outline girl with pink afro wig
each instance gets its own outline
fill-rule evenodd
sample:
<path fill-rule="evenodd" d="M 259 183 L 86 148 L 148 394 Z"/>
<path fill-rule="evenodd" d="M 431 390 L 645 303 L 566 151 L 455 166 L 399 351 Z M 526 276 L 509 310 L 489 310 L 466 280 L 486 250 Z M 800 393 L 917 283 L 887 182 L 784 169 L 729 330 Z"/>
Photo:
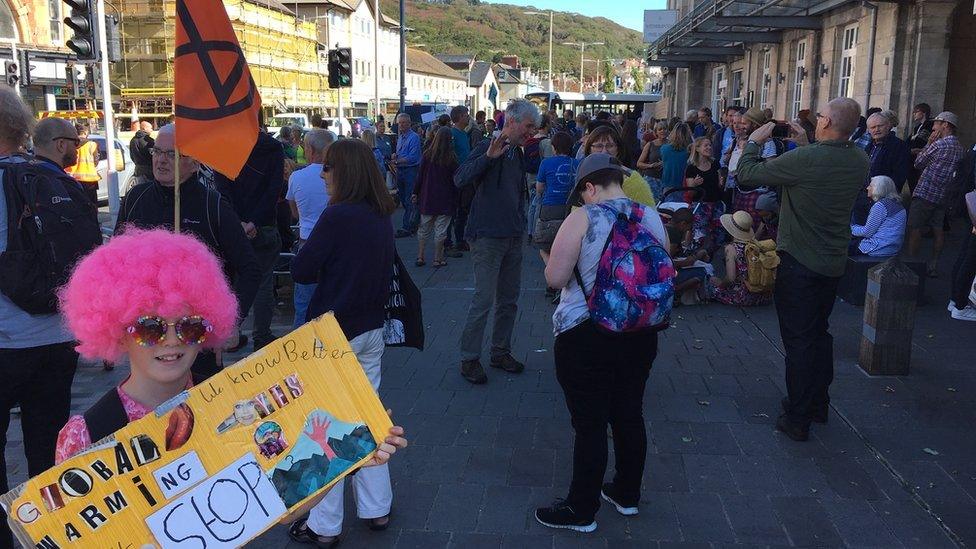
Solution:
<path fill-rule="evenodd" d="M 79 344 L 76 350 L 88 359 L 118 361 L 127 355 L 131 373 L 119 386 L 111 390 L 83 415 L 72 416 L 58 435 L 55 458 L 58 464 L 125 425 L 114 424 L 123 416 L 130 422 L 141 418 L 161 404 L 194 384 L 191 367 L 202 347 L 220 348 L 236 328 L 238 306 L 216 258 L 204 244 L 192 237 L 159 230 L 145 231 L 130 229 L 92 252 L 80 261 L 60 294 L 62 313 Z M 87 418 L 90 413 L 97 423 L 89 427 Z"/>
<path fill-rule="evenodd" d="M 203 243 L 190 236 L 160 230 L 144 231 L 130 228 L 124 234 L 113 238 L 80 261 L 60 294 L 62 312 L 69 328 L 79 342 L 76 350 L 84 357 L 91 360 L 119 361 L 125 353 L 127 330 L 139 317 L 152 314 L 167 318 L 197 315 L 209 321 L 213 329 L 202 346 L 209 348 L 220 348 L 233 332 L 238 313 L 237 301 L 226 280 L 218 260 Z"/>

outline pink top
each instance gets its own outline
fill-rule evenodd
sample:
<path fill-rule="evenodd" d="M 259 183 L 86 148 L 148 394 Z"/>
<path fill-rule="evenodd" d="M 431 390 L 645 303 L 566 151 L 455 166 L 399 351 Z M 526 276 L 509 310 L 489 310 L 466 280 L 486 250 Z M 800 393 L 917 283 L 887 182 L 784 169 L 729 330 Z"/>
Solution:
<path fill-rule="evenodd" d="M 86 449 L 92 444 L 87 426 L 83 415 L 75 415 L 70 417 L 59 433 L 56 444 L 55 457 L 57 465 Z M 125 392 L 121 387 L 128 378 L 116 388 L 129 422 L 139 420 L 153 410 L 138 402 Z M 193 385 L 192 380 L 188 383 L 187 388 Z"/>

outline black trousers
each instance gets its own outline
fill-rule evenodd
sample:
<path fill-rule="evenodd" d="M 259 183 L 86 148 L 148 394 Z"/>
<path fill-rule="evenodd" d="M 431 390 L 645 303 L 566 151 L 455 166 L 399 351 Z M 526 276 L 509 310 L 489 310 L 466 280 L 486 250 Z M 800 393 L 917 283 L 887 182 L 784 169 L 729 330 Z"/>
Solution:
<path fill-rule="evenodd" d="M 970 229 L 967 235 L 953 268 L 951 283 L 951 297 L 959 310 L 965 308 L 969 302 L 969 296 L 973 286 L 973 282 L 976 277 L 976 237 Z"/>
<path fill-rule="evenodd" d="M 214 351 L 209 349 L 201 349 L 191 367 L 191 371 L 197 379 L 206 379 L 220 372 L 224 366 L 217 364 L 216 355 Z"/>
<path fill-rule="evenodd" d="M 0 465 L 3 469 L 3 474 L 0 478 L 0 494 L 9 491 L 7 475 L 8 468 L 4 452 L 7 440 L 6 435 L 10 420 L 10 409 L 18 404 L 21 409 L 21 420 L 28 475 L 33 477 L 54 466 L 57 436 L 69 417 L 72 383 L 76 370 L 78 358 L 73 341 L 24 349 L 0 349 L 0 371 L 4 377 L 0 387 Z M 0 509 L 0 548 L 13 547 L 12 535 L 7 524 L 6 515 Z"/>
<path fill-rule="evenodd" d="M 790 405 L 787 415 L 792 422 L 805 427 L 809 426 L 812 414 L 826 409 L 829 403 L 828 390 L 833 378 L 833 340 L 829 330 L 829 318 L 835 302 L 840 277 L 829 277 L 810 270 L 786 252 L 780 252 L 781 262 L 778 268 L 774 296 L 781 334 L 786 354 L 786 380 Z"/>
<path fill-rule="evenodd" d="M 648 375 L 657 351 L 657 333 L 624 338 L 611 336 L 598 332 L 591 322 L 588 321 L 557 336 L 554 348 L 557 379 L 563 389 L 575 436 L 572 480 L 567 501 L 581 517 L 593 517 L 600 506 L 600 493 L 608 461 L 607 424 L 612 428 L 615 457 L 615 472 L 614 483 L 622 504 L 637 506 L 646 457 L 647 439 L 642 411 L 643 396 Z"/>

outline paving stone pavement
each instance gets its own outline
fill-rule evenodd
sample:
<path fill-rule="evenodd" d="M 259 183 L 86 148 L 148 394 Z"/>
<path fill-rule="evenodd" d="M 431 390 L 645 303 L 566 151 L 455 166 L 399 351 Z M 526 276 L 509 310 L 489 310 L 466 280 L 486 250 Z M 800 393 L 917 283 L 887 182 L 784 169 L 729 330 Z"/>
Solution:
<path fill-rule="evenodd" d="M 784 391 L 782 357 L 774 308 L 744 309 L 713 305 L 676 308 L 673 328 L 662 333 L 659 353 L 648 382 L 645 411 L 650 444 L 639 517 L 624 518 L 604 506 L 597 517 L 599 528 L 593 535 L 551 531 L 535 523 L 530 511 L 566 494 L 571 473 L 572 432 L 565 404 L 552 369 L 551 305 L 543 296 L 542 262 L 527 246 L 513 352 L 527 367 L 519 376 L 491 369 L 487 386 L 471 386 L 458 375 L 458 343 L 473 285 L 470 257 L 452 260 L 446 269 L 414 268 L 415 241 L 406 238 L 397 244 L 423 294 L 428 347 L 423 351 L 388 348 L 384 358 L 381 397 L 407 431 L 411 446 L 390 462 L 395 494 L 393 526 L 383 533 L 370 532 L 355 517 L 355 509 L 348 495 L 343 547 L 460 548 L 627 547 L 954 547 L 976 540 L 976 441 L 970 434 L 975 421 L 972 326 L 948 320 L 943 308 L 946 277 L 929 282 L 930 304 L 918 310 L 911 376 L 900 378 L 870 378 L 855 365 L 862 309 L 838 302 L 832 318 L 837 369 L 829 424 L 815 425 L 808 443 L 794 443 L 773 429 Z M 81 411 L 126 375 L 124 365 L 109 373 L 92 364 L 80 367 L 73 388 L 73 410 Z M 19 420 L 15 416 L 6 449 L 12 484 L 26 479 Z M 288 539 L 285 527 L 279 525 L 248 545 L 257 548 L 301 547 Z M 291 322 L 291 306 L 284 304 L 275 317 L 276 333 L 283 334 Z M 958 238 L 951 238 L 944 261 L 947 274 Z"/>

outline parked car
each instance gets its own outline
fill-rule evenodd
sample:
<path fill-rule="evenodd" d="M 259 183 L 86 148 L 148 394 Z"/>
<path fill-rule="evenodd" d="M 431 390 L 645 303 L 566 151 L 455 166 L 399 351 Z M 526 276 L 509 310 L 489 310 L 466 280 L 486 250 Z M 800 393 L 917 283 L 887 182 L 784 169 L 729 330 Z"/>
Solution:
<path fill-rule="evenodd" d="M 134 165 L 129 155 L 128 147 L 122 143 L 119 139 L 115 139 L 115 159 L 118 176 L 120 197 L 124 196 L 134 183 Z M 104 136 L 92 134 L 87 139 L 95 142 L 98 146 L 99 154 L 99 161 L 97 165 L 97 170 L 100 177 L 97 194 L 99 202 L 108 203 L 108 180 L 107 176 L 108 166 Z"/>
<path fill-rule="evenodd" d="M 352 135 L 352 126 L 349 119 L 344 117 L 340 118 L 323 118 L 323 123 L 326 129 L 330 130 L 338 136 L 348 137 Z"/>
<path fill-rule="evenodd" d="M 287 125 L 297 125 L 305 129 L 310 129 L 310 123 L 308 115 L 301 113 L 280 113 L 272 117 L 267 126 L 267 132 L 274 136 L 277 136 L 281 128 Z"/>

